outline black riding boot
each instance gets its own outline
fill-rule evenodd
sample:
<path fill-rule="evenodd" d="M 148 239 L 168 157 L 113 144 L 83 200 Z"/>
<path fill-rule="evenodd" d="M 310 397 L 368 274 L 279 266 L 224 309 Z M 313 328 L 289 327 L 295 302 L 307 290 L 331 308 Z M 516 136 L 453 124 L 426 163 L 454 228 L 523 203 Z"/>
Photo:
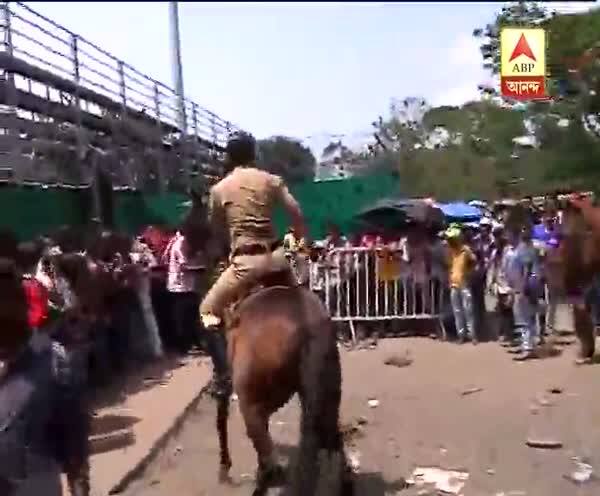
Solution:
<path fill-rule="evenodd" d="M 213 363 L 213 377 L 212 382 L 209 387 L 210 394 L 216 397 L 221 396 L 229 396 L 232 392 L 232 387 L 230 371 L 227 356 L 227 343 L 221 326 L 207 329 L 207 344 L 208 352 Z"/>
<path fill-rule="evenodd" d="M 88 477 L 82 477 L 69 482 L 69 487 L 71 496 L 90 496 L 90 483 Z"/>
<path fill-rule="evenodd" d="M 86 460 L 78 464 L 78 466 L 70 467 L 71 470 L 67 469 L 67 472 L 70 472 L 67 477 L 69 490 L 71 496 L 90 496 L 90 468 L 89 461 L 87 458 Z"/>

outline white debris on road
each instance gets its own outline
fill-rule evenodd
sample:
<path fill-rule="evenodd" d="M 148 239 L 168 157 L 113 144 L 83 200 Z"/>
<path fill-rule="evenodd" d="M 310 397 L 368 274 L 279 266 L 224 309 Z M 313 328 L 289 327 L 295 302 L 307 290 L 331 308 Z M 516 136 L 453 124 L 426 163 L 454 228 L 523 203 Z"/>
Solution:
<path fill-rule="evenodd" d="M 469 477 L 469 473 L 465 471 L 449 470 L 436 467 L 417 467 L 412 474 L 412 480 L 407 481 L 408 484 L 412 484 L 419 486 L 430 484 L 434 485 L 436 490 L 448 494 L 460 494 Z"/>
<path fill-rule="evenodd" d="M 569 474 L 564 477 L 576 484 L 582 484 L 588 482 L 592 479 L 593 475 L 593 467 L 589 464 L 576 457 L 573 460 L 575 464 L 575 469 Z"/>
<path fill-rule="evenodd" d="M 360 452 L 357 450 L 353 449 L 347 451 L 347 457 L 350 467 L 354 473 L 358 473 L 360 469 Z"/>

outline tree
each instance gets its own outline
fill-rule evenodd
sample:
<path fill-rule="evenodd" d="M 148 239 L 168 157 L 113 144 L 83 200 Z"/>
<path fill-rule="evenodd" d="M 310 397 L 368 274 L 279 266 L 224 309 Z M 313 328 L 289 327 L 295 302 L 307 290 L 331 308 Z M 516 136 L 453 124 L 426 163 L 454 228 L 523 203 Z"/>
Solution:
<path fill-rule="evenodd" d="M 281 176 L 287 181 L 292 182 L 310 180 L 314 179 L 316 168 L 316 160 L 311 150 L 299 141 L 295 139 L 282 136 L 276 136 L 258 141 L 258 155 L 257 166 L 263 169 Z"/>
<path fill-rule="evenodd" d="M 549 75 L 547 81 L 549 94 L 555 98 L 550 102 L 527 104 L 526 117 L 535 124 L 535 133 L 542 148 L 538 153 L 528 153 L 530 161 L 534 155 L 539 159 L 544 156 L 547 183 L 560 178 L 565 179 L 565 171 L 572 175 L 571 180 L 585 183 L 598 178 L 596 170 L 600 133 L 599 119 L 600 115 L 600 9 L 576 15 L 557 15 L 549 12 L 535 3 L 522 1 L 514 5 L 503 8 L 490 25 L 474 30 L 474 36 L 481 40 L 481 50 L 484 66 L 493 74 L 499 73 L 499 40 L 501 27 L 508 26 L 544 27 L 548 39 L 547 62 Z M 576 147 L 569 143 L 577 143 Z"/>
<path fill-rule="evenodd" d="M 375 138 L 381 148 L 398 151 L 402 149 L 403 151 L 408 153 L 418 144 L 422 141 L 423 135 L 423 119 L 430 107 L 424 98 L 416 97 L 408 97 L 402 100 L 392 99 L 389 111 L 389 117 L 385 120 L 381 116 L 371 124 L 375 129 Z"/>
<path fill-rule="evenodd" d="M 430 195 L 443 199 L 479 196 L 488 197 L 509 192 L 504 187 L 518 177 L 520 193 L 540 194 L 564 185 L 588 188 L 600 179 L 600 31 L 600 9 L 583 14 L 571 15 L 553 15 L 537 3 L 522 1 L 503 8 L 488 25 L 473 32 L 480 41 L 484 67 L 496 76 L 500 71 L 500 29 L 505 26 L 544 27 L 549 41 L 547 60 L 549 71 L 548 84 L 553 100 L 541 102 L 530 102 L 520 105 L 497 105 L 497 98 L 468 103 L 460 107 L 443 106 L 431 109 L 423 99 L 413 98 L 392 101 L 389 115 L 373 122 L 377 154 L 371 161 L 371 168 L 383 165 L 397 169 L 404 194 L 411 196 Z"/>
<path fill-rule="evenodd" d="M 600 9 L 575 15 L 555 15 L 537 3 L 521 1 L 505 8 L 495 17 L 494 21 L 483 28 L 476 28 L 472 34 L 481 41 L 480 49 L 483 60 L 483 67 L 490 70 L 491 74 L 500 74 L 500 31 L 503 26 L 541 27 L 546 30 L 548 39 L 547 64 L 549 74 L 548 87 L 551 95 L 566 99 L 571 104 L 588 103 L 580 108 L 582 113 L 598 112 L 600 105 L 598 93 L 598 83 L 600 79 L 599 63 L 600 47 Z"/>
<path fill-rule="evenodd" d="M 322 150 L 322 156 L 323 160 L 327 161 L 332 160 L 337 160 L 338 162 L 351 161 L 354 157 L 354 153 L 347 146 L 343 144 L 341 140 L 331 142 Z"/>
<path fill-rule="evenodd" d="M 442 199 L 462 199 L 482 196 L 487 198 L 504 193 L 500 187 L 511 182 L 515 176 L 524 178 L 520 186 L 532 193 L 542 192 L 550 183 L 546 176 L 548 164 L 553 163 L 552 152 L 543 154 L 537 149 L 522 150 L 515 154 L 515 138 L 529 135 L 529 131 L 525 125 L 525 115 L 510 108 L 500 107 L 489 100 L 468 103 L 460 107 L 444 106 L 431 108 L 425 104 L 418 118 L 406 119 L 393 112 L 387 119 L 381 117 L 373 124 L 380 135 L 385 134 L 387 145 L 379 147 L 376 156 L 370 159 L 369 171 L 378 170 L 395 170 L 399 175 L 403 193 L 408 196 L 432 196 Z M 550 119 L 553 126 L 560 132 L 555 119 Z"/>
<path fill-rule="evenodd" d="M 321 156 L 322 160 L 319 165 L 325 173 L 324 175 L 337 178 L 350 177 L 360 175 L 370 174 L 382 170 L 379 166 L 375 167 L 372 162 L 374 149 L 370 145 L 368 151 L 353 151 L 340 140 L 329 142 L 329 144 L 323 149 Z"/>
<path fill-rule="evenodd" d="M 520 1 L 515 4 L 509 6 L 503 7 L 500 13 L 496 15 L 494 21 L 483 28 L 475 28 L 472 35 L 481 40 L 480 50 L 482 55 L 484 68 L 490 70 L 492 74 L 500 74 L 500 29 L 507 26 L 536 27 L 540 24 L 547 18 L 548 14 L 545 9 L 535 2 L 530 2 Z"/>

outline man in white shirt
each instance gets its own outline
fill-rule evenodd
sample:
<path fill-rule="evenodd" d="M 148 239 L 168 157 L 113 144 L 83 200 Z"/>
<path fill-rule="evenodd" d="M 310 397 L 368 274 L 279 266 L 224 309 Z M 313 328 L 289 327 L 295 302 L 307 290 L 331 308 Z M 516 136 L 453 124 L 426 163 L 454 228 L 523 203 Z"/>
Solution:
<path fill-rule="evenodd" d="M 188 268 L 188 247 L 183 231 L 179 229 L 169 243 L 165 252 L 164 257 L 167 267 L 167 290 L 170 294 L 172 317 L 172 345 L 177 351 L 185 353 L 196 338 L 197 322 L 197 303 L 199 298 L 195 282 L 195 273 Z"/>
<path fill-rule="evenodd" d="M 135 265 L 136 281 L 135 289 L 140 305 L 152 354 L 156 357 L 162 356 L 162 344 L 159 329 L 151 299 L 151 289 L 150 270 L 157 265 L 157 261 L 149 247 L 139 237 L 134 243 L 130 256 Z"/>

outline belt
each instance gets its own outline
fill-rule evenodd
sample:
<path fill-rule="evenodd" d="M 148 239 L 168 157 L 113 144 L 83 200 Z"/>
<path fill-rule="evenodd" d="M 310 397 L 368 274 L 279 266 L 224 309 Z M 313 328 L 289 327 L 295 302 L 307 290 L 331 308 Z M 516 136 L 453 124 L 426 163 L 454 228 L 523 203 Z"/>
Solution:
<path fill-rule="evenodd" d="M 238 246 L 233 252 L 231 256 L 247 256 L 260 255 L 270 253 L 274 251 L 281 246 L 281 242 L 278 240 L 270 244 L 264 243 L 251 243 Z"/>

